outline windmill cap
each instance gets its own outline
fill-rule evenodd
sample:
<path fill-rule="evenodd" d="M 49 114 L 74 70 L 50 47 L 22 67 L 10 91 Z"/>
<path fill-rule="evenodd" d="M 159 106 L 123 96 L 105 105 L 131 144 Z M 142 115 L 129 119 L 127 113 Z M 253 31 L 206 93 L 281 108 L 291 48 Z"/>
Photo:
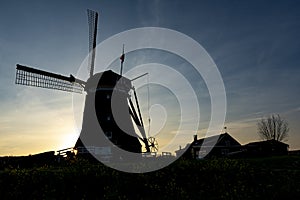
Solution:
<path fill-rule="evenodd" d="M 131 80 L 112 71 L 112 70 L 108 70 L 106 71 L 94 74 L 93 76 L 88 79 L 86 84 L 85 89 L 87 91 L 104 88 L 109 89 L 115 89 L 116 86 L 121 87 L 122 87 L 122 89 L 128 92 L 132 87 Z"/>

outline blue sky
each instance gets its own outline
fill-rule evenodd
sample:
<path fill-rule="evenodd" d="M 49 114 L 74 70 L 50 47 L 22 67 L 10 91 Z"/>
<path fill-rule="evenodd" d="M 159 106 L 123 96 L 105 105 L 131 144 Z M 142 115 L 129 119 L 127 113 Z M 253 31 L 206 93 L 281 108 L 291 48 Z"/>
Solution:
<path fill-rule="evenodd" d="M 233 136 L 243 144 L 259 139 L 256 132 L 256 124 L 259 119 L 273 113 L 279 114 L 289 122 L 290 128 L 290 136 L 287 142 L 292 149 L 300 149 L 299 121 L 300 117 L 299 67 L 300 63 L 299 55 L 300 51 L 300 3 L 296 1 L 202 1 L 156 0 L 106 1 L 102 0 L 88 1 L 81 0 L 71 1 L 38 1 L 31 0 L 25 1 L 1 1 L 0 12 L 0 103 L 1 112 L 0 119 L 0 155 L 23 155 L 72 146 L 76 139 L 78 132 L 73 118 L 72 99 L 72 94 L 57 91 L 19 86 L 14 84 L 16 63 L 24 64 L 67 75 L 76 73 L 79 67 L 87 55 L 88 47 L 88 33 L 86 9 L 92 9 L 100 12 L 98 43 L 117 33 L 134 28 L 152 26 L 168 28 L 184 33 L 198 42 L 204 47 L 216 64 L 223 78 L 227 97 L 227 112 L 225 125 Z M 209 119 L 210 105 L 206 90 L 201 81 L 196 80 L 189 71 L 184 71 L 187 77 L 198 91 L 197 96 L 203 104 L 201 108 L 201 116 L 204 116 L 199 127 L 199 135 L 204 134 Z M 132 52 L 132 56 L 153 55 L 155 62 L 159 61 L 158 57 L 155 52 L 144 52 L 136 53 Z M 167 59 L 173 56 L 168 54 L 162 62 L 176 66 L 174 59 Z M 125 62 L 130 63 L 130 54 Z"/>

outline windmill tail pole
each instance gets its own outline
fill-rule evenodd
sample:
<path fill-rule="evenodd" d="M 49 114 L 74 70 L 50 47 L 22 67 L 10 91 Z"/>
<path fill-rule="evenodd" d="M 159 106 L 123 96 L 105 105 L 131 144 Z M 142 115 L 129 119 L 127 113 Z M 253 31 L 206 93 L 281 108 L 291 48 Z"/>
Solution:
<path fill-rule="evenodd" d="M 147 137 L 146 139 L 146 135 L 145 133 L 143 121 L 140 109 L 138 100 L 136 92 L 134 86 L 133 88 L 134 94 L 137 107 L 140 120 L 142 132 L 143 134 L 143 141 L 145 144 L 145 145 L 147 152 L 150 152 L 150 148 L 149 145 Z"/>
<path fill-rule="evenodd" d="M 143 142 L 145 143 L 146 152 L 150 153 L 151 152 L 149 144 L 147 138 L 143 138 Z"/>
<path fill-rule="evenodd" d="M 140 141 L 141 139 L 145 145 L 146 151 L 149 152 L 150 152 L 150 147 L 148 143 L 148 140 L 147 140 L 145 132 L 144 127 L 142 127 L 140 121 L 137 116 L 136 112 L 133 105 L 132 101 L 129 99 L 130 104 L 129 107 L 129 112 L 137 126 L 140 133 L 141 133 L 142 137 L 139 137 Z"/>
<path fill-rule="evenodd" d="M 140 109 L 138 99 L 137 100 L 137 95 L 134 87 L 133 86 L 134 95 L 137 107 L 140 120 L 142 128 L 143 127 L 144 127 L 143 121 Z"/>
<path fill-rule="evenodd" d="M 135 110 L 132 102 L 130 98 L 129 101 L 129 107 L 130 113 L 132 116 L 142 136 L 141 140 L 144 142 L 145 146 L 147 152 L 151 152 L 147 137 L 146 136 L 146 135 L 143 122 L 142 117 L 136 92 L 134 87 L 133 86 L 134 95 L 138 112 L 138 115 L 137 112 Z"/>

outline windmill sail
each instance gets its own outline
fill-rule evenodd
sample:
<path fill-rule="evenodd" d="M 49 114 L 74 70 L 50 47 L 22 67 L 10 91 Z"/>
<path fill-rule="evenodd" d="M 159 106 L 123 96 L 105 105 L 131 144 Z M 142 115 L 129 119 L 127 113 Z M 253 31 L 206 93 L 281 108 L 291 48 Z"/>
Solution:
<path fill-rule="evenodd" d="M 98 13 L 94 11 L 90 10 L 87 10 L 88 15 L 89 33 L 89 59 L 88 61 L 90 73 L 90 77 L 93 76 L 94 72 L 95 57 L 96 47 L 97 28 L 98 18 Z"/>
<path fill-rule="evenodd" d="M 68 77 L 53 73 L 44 71 L 41 70 L 28 67 L 17 64 L 16 72 L 16 76 L 15 83 L 17 84 L 31 86 L 45 88 L 59 90 L 65 91 L 69 92 L 82 93 L 83 89 L 82 85 L 79 84 L 75 78 L 71 75 Z"/>

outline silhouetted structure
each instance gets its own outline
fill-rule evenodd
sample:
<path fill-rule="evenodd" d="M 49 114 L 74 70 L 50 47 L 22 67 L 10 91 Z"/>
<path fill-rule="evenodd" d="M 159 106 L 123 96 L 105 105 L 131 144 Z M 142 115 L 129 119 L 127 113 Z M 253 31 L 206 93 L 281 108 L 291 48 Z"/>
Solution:
<path fill-rule="evenodd" d="M 86 92 L 86 98 L 83 119 L 82 129 L 78 140 L 75 145 L 75 148 L 79 154 L 97 154 L 101 156 L 110 156 L 117 147 L 127 151 L 138 153 L 142 152 L 140 140 L 145 144 L 146 152 L 158 152 L 158 145 L 155 139 L 151 137 L 147 138 L 144 128 L 142 117 L 136 92 L 130 80 L 110 70 L 94 74 L 97 29 L 98 13 L 88 9 L 89 29 L 90 36 L 89 47 L 89 64 L 90 76 L 87 81 L 80 80 L 72 75 L 69 77 L 17 64 L 16 79 L 15 83 L 23 85 L 46 88 L 79 93 Z M 132 118 L 140 132 L 141 136 L 136 134 L 131 118 Z M 123 54 L 121 57 L 121 67 L 122 69 L 125 56 L 123 46 Z M 134 96 L 131 99 L 131 93 Z M 132 99 L 136 100 L 134 104 Z M 144 76 L 145 74 L 134 79 Z"/>
<path fill-rule="evenodd" d="M 97 140 L 97 136 L 91 131 L 96 129 L 100 125 L 103 132 L 109 140 L 122 149 L 132 152 L 141 153 L 141 145 L 136 134 L 132 123 L 129 109 L 127 99 L 129 96 L 129 92 L 132 88 L 131 81 L 109 70 L 101 73 L 97 73 L 88 80 L 85 89 L 87 93 L 86 98 L 82 129 L 78 140 L 75 145 L 75 149 L 79 149 L 79 153 L 84 153 L 85 149 L 83 149 L 85 146 L 90 147 L 103 147 L 107 146 L 104 140 Z M 96 110 L 97 120 L 92 118 L 93 114 Z M 106 149 L 99 149 L 99 153 L 104 150 Z M 108 148 L 107 150 L 108 155 L 110 150 Z M 85 139 L 84 143 L 81 138 Z M 116 115 L 119 119 L 115 119 Z"/>
<path fill-rule="evenodd" d="M 240 152 L 242 147 L 240 143 L 227 133 L 223 133 L 223 134 L 212 136 L 207 138 L 203 138 L 198 140 L 196 134 L 194 137 L 194 141 L 190 144 L 189 144 L 183 149 L 177 150 L 175 155 L 179 156 L 181 155 L 185 158 L 202 158 L 204 155 L 206 158 L 215 157 L 224 157 L 229 155 L 235 152 Z"/>
<path fill-rule="evenodd" d="M 276 140 L 265 140 L 267 141 L 252 142 L 245 145 L 244 144 L 243 150 L 244 148 L 244 155 L 248 157 L 248 156 L 253 157 L 271 156 L 286 155 L 288 154 L 288 151 L 289 145 L 282 142 L 280 142 Z"/>
<path fill-rule="evenodd" d="M 218 157 L 246 158 L 251 157 L 261 157 L 272 156 L 289 155 L 289 145 L 279 141 L 275 140 L 268 140 L 264 141 L 252 142 L 242 146 L 241 144 L 227 133 L 224 134 L 213 136 L 207 138 L 203 138 L 198 140 L 196 135 L 194 136 L 194 140 L 191 144 L 187 144 L 185 148 L 175 151 L 177 156 L 183 156 L 184 158 L 188 158 L 192 159 L 201 158 L 205 155 L 205 158 Z M 295 152 L 290 154 L 296 155 L 297 153 Z"/>
<path fill-rule="evenodd" d="M 287 153 L 290 155 L 300 155 L 300 150 L 292 150 Z"/>

